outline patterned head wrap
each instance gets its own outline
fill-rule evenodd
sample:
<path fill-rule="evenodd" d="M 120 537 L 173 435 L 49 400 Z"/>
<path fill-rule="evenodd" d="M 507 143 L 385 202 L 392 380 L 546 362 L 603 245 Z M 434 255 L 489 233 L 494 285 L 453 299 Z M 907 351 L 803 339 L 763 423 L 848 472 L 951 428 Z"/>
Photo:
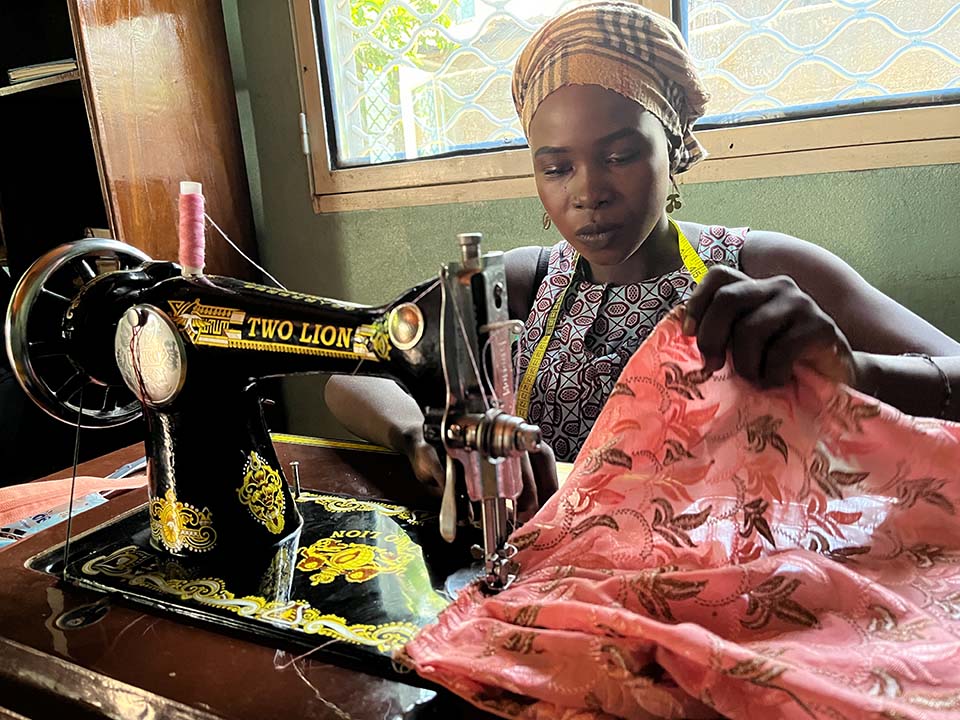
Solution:
<path fill-rule="evenodd" d="M 605 0 L 577 7 L 551 20 L 535 33 L 526 45 L 515 66 L 512 84 L 514 103 L 526 136 L 535 112 L 544 99 L 562 86 L 576 84 L 600 85 L 638 103 L 661 121 L 671 142 L 670 161 L 672 174 L 681 173 L 707 155 L 692 131 L 692 125 L 703 113 L 709 97 L 697 75 L 693 60 L 677 27 L 669 20 L 635 3 Z"/>

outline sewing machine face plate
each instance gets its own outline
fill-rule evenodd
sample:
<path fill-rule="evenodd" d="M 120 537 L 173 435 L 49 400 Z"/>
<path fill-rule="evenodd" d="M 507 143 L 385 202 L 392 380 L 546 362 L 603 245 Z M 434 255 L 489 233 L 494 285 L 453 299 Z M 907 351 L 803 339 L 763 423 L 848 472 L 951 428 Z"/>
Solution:
<path fill-rule="evenodd" d="M 400 671 L 391 661 L 391 654 L 402 647 L 421 627 L 433 621 L 450 600 L 442 591 L 445 579 L 466 564 L 470 537 L 448 546 L 439 536 L 436 515 L 384 502 L 305 490 L 296 502 L 305 522 L 301 533 L 267 557 L 172 558 L 151 545 L 146 506 L 103 525 L 72 542 L 66 580 L 76 585 L 107 592 L 139 605 L 170 612 L 185 619 L 230 630 L 273 643 L 316 649 L 332 662 L 361 663 L 363 669 L 389 676 Z M 59 575 L 62 569 L 62 547 L 32 559 L 31 568 Z"/>

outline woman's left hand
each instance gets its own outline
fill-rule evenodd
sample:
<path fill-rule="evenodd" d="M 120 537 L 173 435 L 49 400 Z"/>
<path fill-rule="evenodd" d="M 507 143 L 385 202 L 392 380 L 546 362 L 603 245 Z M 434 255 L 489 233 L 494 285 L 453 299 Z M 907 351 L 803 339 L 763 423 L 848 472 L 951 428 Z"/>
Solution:
<path fill-rule="evenodd" d="M 724 266 L 715 266 L 708 273 L 686 304 L 686 315 L 683 326 L 684 333 L 696 337 L 707 371 L 712 372 L 723 367 L 729 351 L 735 372 L 761 387 L 780 387 L 791 379 L 795 363 L 800 362 L 836 381 L 852 384 L 856 378 L 855 359 L 847 340 L 834 321 L 788 276 L 779 276 L 763 279 L 753 279 L 741 272 Z"/>

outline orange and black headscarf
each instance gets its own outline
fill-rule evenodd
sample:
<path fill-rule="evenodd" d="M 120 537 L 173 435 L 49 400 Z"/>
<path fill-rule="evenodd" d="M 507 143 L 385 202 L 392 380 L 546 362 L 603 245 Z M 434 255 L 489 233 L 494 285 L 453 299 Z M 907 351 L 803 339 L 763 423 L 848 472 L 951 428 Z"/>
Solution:
<path fill-rule="evenodd" d="M 513 99 L 525 133 L 528 137 L 530 123 L 538 107 L 549 94 L 566 85 L 585 84 L 602 86 L 638 103 L 658 118 L 665 128 L 671 144 L 671 174 L 681 173 L 707 155 L 692 131 L 692 124 L 703 115 L 709 97 L 699 78 L 680 31 L 671 21 L 635 3 L 619 1 L 600 1 L 577 7 L 549 21 L 531 37 L 517 61 L 513 75 Z"/>

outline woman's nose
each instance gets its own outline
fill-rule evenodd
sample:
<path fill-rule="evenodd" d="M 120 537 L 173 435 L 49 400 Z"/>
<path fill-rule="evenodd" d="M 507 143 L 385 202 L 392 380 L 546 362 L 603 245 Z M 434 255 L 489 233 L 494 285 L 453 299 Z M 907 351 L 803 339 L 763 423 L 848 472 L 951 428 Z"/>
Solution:
<path fill-rule="evenodd" d="M 601 170 L 584 168 L 574 175 L 568 188 L 575 209 L 595 209 L 609 205 L 612 195 L 612 191 L 605 179 Z"/>

